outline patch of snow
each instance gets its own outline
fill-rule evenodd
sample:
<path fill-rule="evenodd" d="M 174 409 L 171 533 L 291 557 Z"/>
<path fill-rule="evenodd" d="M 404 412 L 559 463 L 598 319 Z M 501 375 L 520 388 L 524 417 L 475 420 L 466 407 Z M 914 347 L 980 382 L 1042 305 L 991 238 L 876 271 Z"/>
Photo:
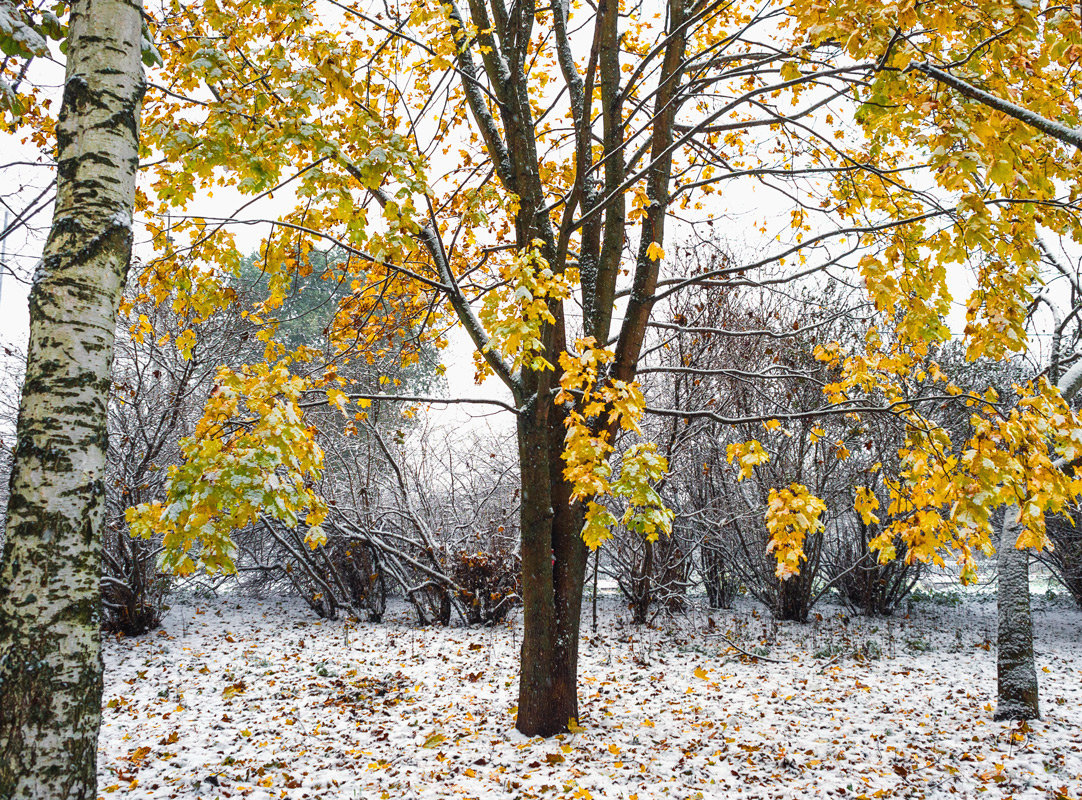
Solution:
<path fill-rule="evenodd" d="M 231 597 L 175 602 L 160 632 L 106 641 L 106 699 L 99 761 L 99 787 L 105 797 L 172 798 L 394 798 L 398 800 L 542 798 L 629 800 L 753 797 L 1052 797 L 1062 789 L 1073 798 L 1082 791 L 1082 612 L 1062 605 L 1039 607 L 1034 614 L 1043 717 L 1021 733 L 1009 722 L 995 722 L 995 604 L 968 601 L 955 609 L 919 603 L 910 614 L 888 619 L 855 618 L 838 609 L 822 608 L 810 624 L 774 623 L 760 608 L 744 603 L 731 612 L 692 608 L 682 616 L 653 628 L 631 626 L 616 601 L 603 598 L 597 635 L 585 624 L 580 649 L 580 707 L 583 732 L 547 740 L 525 738 L 513 730 L 521 620 L 490 629 L 417 628 L 400 605 L 395 619 L 381 623 L 316 620 L 300 603 Z M 775 661 L 751 660 L 730 647 L 724 638 Z"/>

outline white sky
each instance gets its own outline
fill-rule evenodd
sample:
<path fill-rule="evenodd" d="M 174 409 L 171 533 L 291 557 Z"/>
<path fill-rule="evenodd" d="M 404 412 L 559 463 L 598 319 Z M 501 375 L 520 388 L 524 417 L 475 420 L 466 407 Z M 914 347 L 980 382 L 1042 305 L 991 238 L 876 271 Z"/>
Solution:
<path fill-rule="evenodd" d="M 24 347 L 28 331 L 29 318 L 28 313 L 28 285 L 17 281 L 10 276 L 1 276 L 0 281 L 0 345 L 7 346 L 16 345 L 21 351 Z"/>

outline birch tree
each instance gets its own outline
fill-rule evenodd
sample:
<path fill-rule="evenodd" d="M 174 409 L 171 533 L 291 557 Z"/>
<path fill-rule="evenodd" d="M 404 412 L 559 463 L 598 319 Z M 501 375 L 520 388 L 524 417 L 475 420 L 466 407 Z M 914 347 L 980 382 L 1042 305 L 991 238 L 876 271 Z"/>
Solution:
<path fill-rule="evenodd" d="M 58 183 L 53 223 L 30 296 L 31 327 L 25 380 L 20 406 L 5 542 L 0 569 L 0 796 L 7 798 L 96 798 L 97 737 L 101 713 L 102 663 L 100 647 L 100 535 L 105 500 L 106 408 L 117 309 L 130 261 L 140 107 L 143 94 L 141 5 L 123 0 L 78 0 L 71 8 L 63 100 L 57 125 Z"/>

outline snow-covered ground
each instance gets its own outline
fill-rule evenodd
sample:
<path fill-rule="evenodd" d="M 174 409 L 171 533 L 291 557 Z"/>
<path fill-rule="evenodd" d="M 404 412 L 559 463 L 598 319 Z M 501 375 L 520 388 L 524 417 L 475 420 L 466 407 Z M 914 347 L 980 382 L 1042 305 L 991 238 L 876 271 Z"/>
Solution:
<path fill-rule="evenodd" d="M 1036 625 L 1043 719 L 1024 729 L 993 721 L 995 605 L 972 601 L 959 608 L 920 603 L 909 618 L 864 620 L 827 607 L 809 625 L 777 624 L 750 605 L 722 613 L 696 608 L 652 628 L 634 628 L 614 601 L 603 603 L 597 635 L 591 634 L 587 607 L 580 668 L 581 732 L 550 740 L 526 739 L 513 730 L 520 623 L 490 629 L 416 628 L 402 611 L 385 623 L 320 622 L 297 603 L 231 598 L 176 600 L 161 630 L 140 638 L 107 641 L 105 707 L 99 767 L 102 796 L 153 798 L 607 798 L 618 799 L 766 797 L 1035 797 L 1082 798 L 1082 613 L 1060 603 L 1039 610 Z M 748 659 L 724 639 L 767 658 Z"/>

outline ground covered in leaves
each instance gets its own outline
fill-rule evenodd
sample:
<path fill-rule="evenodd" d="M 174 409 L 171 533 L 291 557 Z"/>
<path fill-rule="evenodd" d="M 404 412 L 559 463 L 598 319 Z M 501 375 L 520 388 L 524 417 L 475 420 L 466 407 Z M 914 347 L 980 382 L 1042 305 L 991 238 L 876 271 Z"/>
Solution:
<path fill-rule="evenodd" d="M 647 628 L 631 626 L 616 602 L 603 605 L 596 635 L 585 625 L 580 672 L 582 718 L 578 732 L 551 740 L 527 739 L 513 731 L 520 621 L 493 629 L 417 628 L 403 611 L 385 623 L 321 622 L 293 602 L 229 598 L 176 600 L 161 629 L 145 637 L 108 640 L 99 778 L 102 796 L 153 798 L 603 798 L 621 800 L 751 797 L 987 797 L 1082 798 L 1082 613 L 1062 603 L 1045 607 L 1036 614 L 1043 719 L 1022 727 L 993 721 L 995 607 L 985 602 L 953 607 L 922 603 L 892 620 L 855 618 L 828 606 L 807 625 L 777 623 L 751 605 L 717 613 L 695 608 Z"/>

